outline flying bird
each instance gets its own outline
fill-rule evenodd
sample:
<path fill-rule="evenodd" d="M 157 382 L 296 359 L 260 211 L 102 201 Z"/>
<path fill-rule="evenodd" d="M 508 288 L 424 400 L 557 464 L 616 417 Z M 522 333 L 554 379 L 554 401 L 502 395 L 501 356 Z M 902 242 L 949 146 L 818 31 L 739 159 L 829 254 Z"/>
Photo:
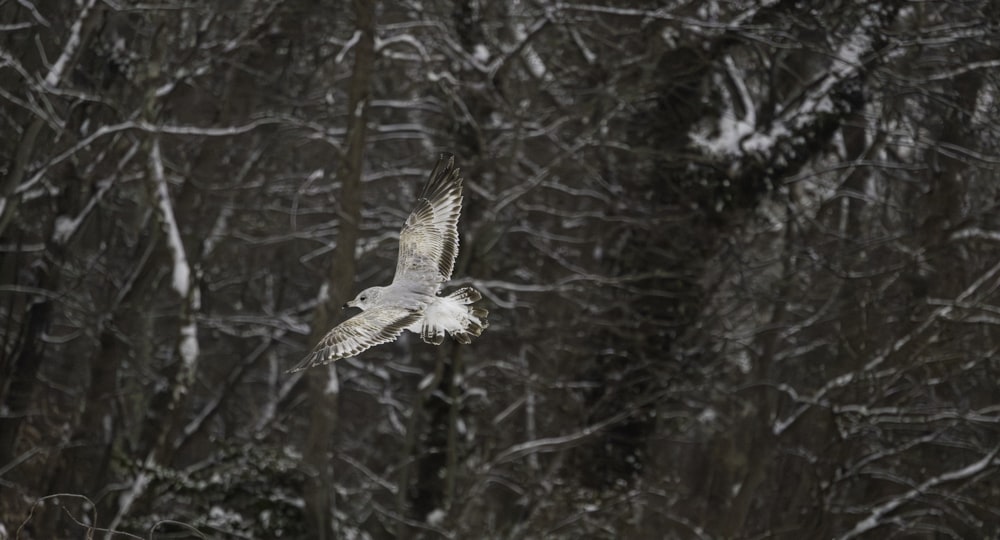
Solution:
<path fill-rule="evenodd" d="M 473 287 L 464 287 L 446 296 L 439 296 L 443 284 L 451 279 L 459 243 L 457 226 L 462 204 L 462 178 L 451 154 L 441 154 L 400 233 L 398 260 L 392 284 L 365 289 L 343 307 L 361 308 L 362 312 L 333 328 L 300 363 L 288 372 L 294 372 L 356 355 L 376 345 L 393 341 L 405 330 L 419 334 L 425 342 L 440 346 L 446 333 L 461 343 L 468 344 L 488 326 L 486 309 L 472 306 L 482 297 Z"/>

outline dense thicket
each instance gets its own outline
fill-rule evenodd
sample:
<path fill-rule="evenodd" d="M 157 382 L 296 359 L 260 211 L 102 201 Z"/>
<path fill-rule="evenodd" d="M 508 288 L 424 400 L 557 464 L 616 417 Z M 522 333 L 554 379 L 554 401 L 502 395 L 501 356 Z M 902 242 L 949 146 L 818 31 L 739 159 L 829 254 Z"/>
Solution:
<path fill-rule="evenodd" d="M 0 1 L 0 538 L 83 538 L 92 527 L 154 537 L 339 538 L 664 538 L 967 538 L 1000 536 L 1000 182 L 1000 14 L 994 2 L 824 1 L 659 2 L 445 1 L 42 2 Z M 492 325 L 473 345 L 431 347 L 410 336 L 328 367 L 285 374 L 342 314 L 338 307 L 361 288 L 391 280 L 399 228 L 439 150 L 456 153 L 467 183 L 455 285 L 474 284 L 486 297 Z"/>

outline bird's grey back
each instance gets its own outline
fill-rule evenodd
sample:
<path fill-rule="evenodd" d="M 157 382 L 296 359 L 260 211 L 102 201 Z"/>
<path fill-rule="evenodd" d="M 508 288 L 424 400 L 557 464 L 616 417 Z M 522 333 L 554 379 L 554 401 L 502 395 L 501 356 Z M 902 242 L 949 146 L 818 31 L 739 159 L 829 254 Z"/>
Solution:
<path fill-rule="evenodd" d="M 388 305 L 398 305 L 412 308 L 421 309 L 427 305 L 437 293 L 440 285 L 432 279 L 417 280 L 413 279 L 397 279 L 387 286 L 382 297 L 382 302 Z"/>

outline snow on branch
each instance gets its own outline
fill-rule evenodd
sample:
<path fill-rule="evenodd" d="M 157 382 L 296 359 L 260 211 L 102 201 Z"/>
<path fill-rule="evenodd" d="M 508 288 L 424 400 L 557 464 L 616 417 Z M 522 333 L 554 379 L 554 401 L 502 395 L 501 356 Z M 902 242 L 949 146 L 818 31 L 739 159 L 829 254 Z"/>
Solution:
<path fill-rule="evenodd" d="M 49 160 L 35 172 L 31 178 L 16 188 L 15 193 L 20 194 L 26 192 L 36 185 L 50 168 L 68 159 L 78 152 L 88 147 L 97 140 L 103 137 L 125 131 L 137 130 L 155 134 L 183 135 L 207 137 L 219 137 L 234 136 L 249 132 L 261 126 L 289 122 L 290 120 L 277 117 L 266 117 L 253 120 L 243 125 L 215 127 L 205 127 L 182 125 L 160 125 L 142 121 L 128 121 L 115 124 L 101 126 L 89 135 L 81 139 L 75 144 Z"/>
<path fill-rule="evenodd" d="M 182 298 L 187 298 L 190 291 L 190 280 L 191 272 L 171 203 L 167 186 L 159 143 L 159 139 L 154 139 L 150 155 L 150 167 L 153 174 L 155 200 L 163 231 L 166 236 L 168 249 L 173 260 L 172 283 L 173 287 Z"/>
<path fill-rule="evenodd" d="M 726 76 L 736 91 L 729 90 L 720 75 L 716 83 L 724 94 L 725 109 L 719 116 L 718 123 L 699 133 L 691 133 L 691 143 L 708 154 L 725 157 L 738 157 L 755 154 L 770 156 L 783 164 L 787 159 L 783 153 L 797 154 L 795 147 L 805 143 L 807 138 L 802 135 L 821 122 L 824 115 L 841 112 L 846 108 L 841 97 L 844 85 L 858 76 L 874 44 L 871 34 L 878 29 L 863 26 L 848 38 L 833 55 L 831 65 L 814 81 L 804 85 L 804 91 L 789 100 L 773 119 L 765 124 L 758 121 L 756 109 L 743 77 L 730 57 L 725 58 Z M 739 116 L 733 103 L 739 102 L 744 113 Z"/>
<path fill-rule="evenodd" d="M 431 56 L 422 42 L 416 37 L 411 34 L 400 34 L 383 40 L 376 37 L 375 44 L 375 50 L 380 52 L 384 49 L 390 46 L 398 43 L 403 44 L 407 44 L 414 48 L 425 62 L 430 60 Z M 355 36 L 360 35 L 356 31 Z M 354 41 L 353 36 L 351 41 Z"/>
<path fill-rule="evenodd" d="M 506 69 L 512 59 L 520 56 L 524 58 L 531 73 L 537 78 L 544 78 L 548 72 L 542 60 L 531 47 L 531 43 L 552 21 L 551 17 L 547 14 L 534 22 L 530 28 L 526 29 L 522 23 L 515 27 L 515 37 L 518 42 L 495 59 L 486 67 L 487 72 L 494 76 L 502 70 Z M 473 57 L 474 63 L 479 63 L 479 59 Z"/>
<path fill-rule="evenodd" d="M 949 240 L 987 240 L 993 242 L 1000 242 L 1000 231 L 993 231 L 976 227 L 968 227 L 952 232 Z"/>
<path fill-rule="evenodd" d="M 993 283 L 1000 272 L 1000 263 L 997 263 L 978 278 L 956 297 L 954 302 L 941 306 L 928 315 L 923 321 L 912 330 L 883 349 L 859 370 L 845 373 L 830 380 L 810 397 L 801 400 L 802 404 L 786 418 L 777 420 L 772 427 L 773 434 L 779 435 L 796 422 L 812 405 L 824 403 L 828 394 L 836 389 L 846 387 L 867 374 L 875 372 L 886 360 L 909 344 L 926 335 L 937 321 L 947 318 L 957 306 L 967 301 L 987 284 L 997 285 Z"/>
<path fill-rule="evenodd" d="M 691 133 L 691 140 L 694 145 L 703 149 L 708 153 L 716 155 L 736 155 L 741 153 L 741 143 L 746 139 L 754 135 L 757 128 L 756 107 L 745 84 L 742 80 L 731 57 L 727 56 L 725 60 L 728 75 L 739 96 L 729 96 L 724 101 L 724 109 L 719 116 L 718 124 L 713 135 L 702 133 Z M 744 112 L 744 117 L 737 117 L 736 107 L 732 103 L 738 97 Z M 715 84 L 725 92 L 730 93 L 720 75 Z M 757 136 L 763 135 L 757 132 Z"/>
<path fill-rule="evenodd" d="M 190 374 L 193 378 L 194 367 L 200 353 L 200 349 L 197 334 L 197 324 L 193 316 L 188 318 L 184 324 L 180 329 L 180 341 L 178 349 L 181 359 L 186 369 L 185 373 Z"/>
<path fill-rule="evenodd" d="M 498 453 L 492 461 L 493 464 L 497 465 L 517 460 L 524 457 L 539 453 L 556 452 L 574 446 L 599 433 L 606 428 L 623 420 L 635 412 L 627 410 L 595 423 L 584 427 L 572 433 L 566 435 L 542 438 L 516 444 Z"/>
<path fill-rule="evenodd" d="M 932 488 L 944 483 L 960 480 L 964 480 L 979 474 L 989 467 L 999 465 L 995 462 L 1000 446 L 996 446 L 981 459 L 967 466 L 932 477 L 919 485 L 900 495 L 895 497 L 884 503 L 875 507 L 866 518 L 855 524 L 854 528 L 838 537 L 839 540 L 847 540 L 856 537 L 881 525 L 886 515 L 903 505 L 925 494 Z"/>
<path fill-rule="evenodd" d="M 345 43 L 340 51 L 335 58 L 335 62 L 339 64 L 343 63 L 346 55 L 360 40 L 362 34 L 361 30 L 356 30 L 353 34 L 351 38 Z"/>
<path fill-rule="evenodd" d="M 52 88 L 57 87 L 66 70 L 70 60 L 76 53 L 82 42 L 82 33 L 83 25 L 90 12 L 96 4 L 96 0 L 88 0 L 82 7 L 75 22 L 70 29 L 70 34 L 61 52 L 59 57 L 50 69 L 45 78 L 45 84 Z"/>
<path fill-rule="evenodd" d="M 184 301 L 184 308 L 182 312 L 182 322 L 179 332 L 178 352 L 184 367 L 181 380 L 174 388 L 174 399 L 177 400 L 186 391 L 194 372 L 200 351 L 197 334 L 197 323 L 194 315 L 200 308 L 200 295 L 198 289 L 192 287 L 193 280 L 191 266 L 188 260 L 171 202 L 164 171 L 163 162 L 158 138 L 154 138 L 150 153 L 150 168 L 153 185 L 152 191 L 160 224 L 166 238 L 167 248 L 173 261 L 172 276 L 172 287 Z"/>
<path fill-rule="evenodd" d="M 145 470 L 138 473 L 134 479 L 130 488 L 119 497 L 118 506 L 118 510 L 108 527 L 109 532 L 117 529 L 122 520 L 132 508 L 135 503 L 142 495 L 146 490 L 152 479 L 151 474 Z M 146 469 L 152 469 L 155 464 L 150 457 L 145 464 Z M 109 533 L 106 537 L 111 538 L 113 535 Z"/>
<path fill-rule="evenodd" d="M 104 195 L 110 188 L 113 184 L 113 179 L 109 179 L 97 183 L 98 188 L 96 192 L 88 201 L 84 208 L 74 217 L 70 217 L 63 215 L 57 216 L 52 240 L 57 244 L 62 245 L 67 244 L 71 238 L 78 230 L 85 219 L 96 207 L 98 202 L 102 200 Z"/>

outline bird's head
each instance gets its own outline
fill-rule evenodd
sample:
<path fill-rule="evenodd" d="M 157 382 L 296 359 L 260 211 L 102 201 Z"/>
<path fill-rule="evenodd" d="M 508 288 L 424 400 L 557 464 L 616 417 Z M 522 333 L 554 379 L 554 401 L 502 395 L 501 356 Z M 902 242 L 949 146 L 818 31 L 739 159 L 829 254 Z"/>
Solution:
<path fill-rule="evenodd" d="M 372 287 L 362 291 L 352 300 L 344 304 L 343 308 L 354 307 L 364 310 L 378 302 L 379 299 L 383 291 L 384 287 Z"/>

